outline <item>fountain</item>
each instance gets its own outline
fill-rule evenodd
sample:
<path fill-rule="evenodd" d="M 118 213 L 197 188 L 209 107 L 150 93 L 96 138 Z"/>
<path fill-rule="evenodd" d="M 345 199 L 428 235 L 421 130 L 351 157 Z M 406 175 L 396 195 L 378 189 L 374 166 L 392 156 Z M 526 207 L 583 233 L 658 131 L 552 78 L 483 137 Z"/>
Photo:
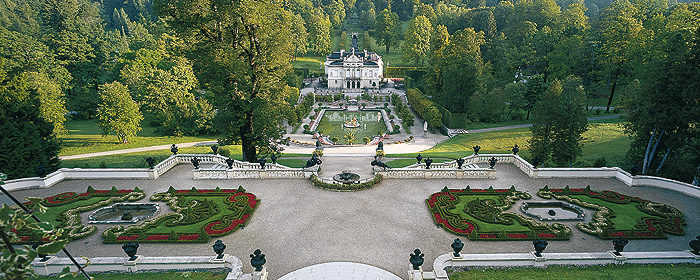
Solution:
<path fill-rule="evenodd" d="M 347 121 L 344 123 L 344 127 L 349 128 L 356 128 L 360 126 L 360 124 L 356 117 L 354 115 L 352 119 L 352 120 Z"/>
<path fill-rule="evenodd" d="M 536 201 L 534 202 L 523 202 L 521 209 L 524 213 L 530 216 L 535 217 L 542 221 L 547 220 L 583 220 L 585 215 L 584 211 L 579 207 L 560 201 Z"/>
<path fill-rule="evenodd" d="M 159 205 L 156 203 L 116 203 L 116 204 L 98 209 L 89 216 L 89 223 L 101 223 L 105 224 L 124 223 L 134 223 L 151 217 L 155 215 L 159 212 Z"/>
<path fill-rule="evenodd" d="M 349 170 L 343 170 L 340 174 L 336 174 L 333 178 L 334 181 L 339 182 L 345 184 L 350 184 L 354 183 L 360 179 L 360 177 L 358 174 L 350 172 Z"/>

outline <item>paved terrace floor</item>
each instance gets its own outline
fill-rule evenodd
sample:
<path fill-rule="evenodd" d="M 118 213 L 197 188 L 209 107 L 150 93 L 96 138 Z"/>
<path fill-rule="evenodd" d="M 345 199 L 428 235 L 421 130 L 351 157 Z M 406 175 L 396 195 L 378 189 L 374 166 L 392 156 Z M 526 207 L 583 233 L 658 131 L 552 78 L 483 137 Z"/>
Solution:
<path fill-rule="evenodd" d="M 157 180 L 66 180 L 48 189 L 34 189 L 13 192 L 18 197 L 35 196 L 44 197 L 68 191 L 84 192 L 90 184 L 96 189 L 139 187 L 147 193 L 147 197 L 156 192 L 165 192 L 171 185 L 177 189 L 226 187 L 237 188 L 240 184 L 260 199 L 261 203 L 246 228 L 221 238 L 228 245 L 226 252 L 243 260 L 245 272 L 251 272 L 247 256 L 259 247 L 266 256 L 270 279 L 277 279 L 288 273 L 304 267 L 327 262 L 353 262 L 373 265 L 403 277 L 409 268 L 409 254 L 418 247 L 426 254 L 425 271 L 432 270 L 432 262 L 439 255 L 450 251 L 450 244 L 457 236 L 435 226 L 425 202 L 432 193 L 439 192 L 443 187 L 462 188 L 469 184 L 472 188 L 506 188 L 515 185 L 518 190 L 529 191 L 537 201 L 536 191 L 545 185 L 552 187 L 584 187 L 589 184 L 593 190 L 611 190 L 671 205 L 684 212 L 687 224 L 685 236 L 671 236 L 665 240 L 632 240 L 624 251 L 648 251 L 687 250 L 688 242 L 700 233 L 700 200 L 671 191 L 649 187 L 629 187 L 615 179 L 531 179 L 512 164 L 497 164 L 497 179 L 430 180 L 416 179 L 386 179 L 372 189 L 356 192 L 335 192 L 318 189 L 304 179 L 266 180 L 245 179 L 239 180 L 192 180 L 191 165 L 180 164 Z M 612 243 L 583 233 L 575 228 L 575 222 L 566 222 L 573 232 L 570 241 L 551 241 L 545 252 L 600 252 L 612 250 Z M 67 247 L 75 256 L 125 256 L 119 244 L 102 244 L 101 234 L 108 226 L 102 225 L 92 236 L 69 243 Z M 213 240 L 205 244 L 141 244 L 139 254 L 149 256 L 211 255 Z M 525 241 L 504 241 L 498 242 L 472 241 L 462 238 L 465 243 L 464 253 L 503 253 L 532 251 L 532 243 Z M 341 157 L 324 157 L 323 178 L 338 170 L 349 169 L 365 175 L 369 170 L 368 157 L 357 157 L 343 162 Z M 511 210 L 517 212 L 520 207 L 517 203 Z M 8 202 L 8 198 L 0 197 L 0 202 Z M 162 210 L 169 207 L 161 203 Z M 83 214 L 83 221 L 87 220 L 87 214 Z"/>

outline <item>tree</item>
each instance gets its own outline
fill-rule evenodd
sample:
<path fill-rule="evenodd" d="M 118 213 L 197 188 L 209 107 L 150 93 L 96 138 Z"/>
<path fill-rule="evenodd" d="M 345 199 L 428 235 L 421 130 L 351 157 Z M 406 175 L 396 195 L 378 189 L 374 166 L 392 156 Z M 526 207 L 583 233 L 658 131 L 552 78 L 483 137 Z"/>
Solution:
<path fill-rule="evenodd" d="M 379 46 L 384 46 L 387 53 L 391 47 L 399 45 L 400 37 L 402 33 L 398 15 L 384 8 L 377 16 L 375 22 L 375 30 L 376 44 Z"/>
<path fill-rule="evenodd" d="M 43 167 L 48 172 L 52 172 L 58 169 L 60 162 L 58 156 L 60 146 L 54 134 L 54 126 L 43 118 L 40 109 L 41 99 L 32 92 L 31 85 L 27 74 L 20 74 L 10 78 L 5 71 L 4 59 L 0 58 L 0 132 L 0 164 L 9 178 L 14 179 L 35 176 L 36 168 Z"/>
<path fill-rule="evenodd" d="M 326 15 L 319 9 L 315 9 L 313 13 L 311 14 L 309 22 L 307 22 L 308 26 L 310 43 L 314 46 L 313 50 L 315 54 L 320 55 L 326 55 L 331 49 L 331 38 L 330 33 L 331 27 L 331 23 L 327 15 Z"/>
<path fill-rule="evenodd" d="M 413 60 L 417 64 L 423 65 L 423 63 L 427 56 L 430 49 L 430 37 L 432 33 L 432 27 L 429 20 L 423 16 L 418 16 L 411 20 L 405 34 L 405 41 L 402 47 L 403 54 L 402 58 L 404 61 Z"/>
<path fill-rule="evenodd" d="M 293 36 L 292 41 L 294 48 L 294 54 L 293 59 L 296 60 L 297 55 L 302 55 L 306 54 L 307 50 L 308 40 L 309 35 L 305 26 L 304 27 L 305 22 L 303 18 L 298 14 L 294 14 L 292 20 L 291 25 L 292 29 L 291 31 Z"/>
<path fill-rule="evenodd" d="M 572 90 L 564 91 L 560 81 L 556 78 L 544 95 L 543 99 L 536 105 L 532 113 L 533 126 L 531 127 L 532 137 L 529 142 L 533 157 L 538 158 L 544 163 L 550 158 L 559 166 L 572 166 L 574 161 L 582 152 L 581 136 L 587 129 L 587 121 L 585 115 L 585 94 L 581 85 Z"/>
<path fill-rule="evenodd" d="M 620 74 L 628 59 L 631 56 L 630 51 L 634 51 L 634 46 L 640 35 L 643 29 L 642 22 L 637 19 L 639 11 L 627 0 L 617 0 L 611 4 L 603 11 L 597 26 L 598 33 L 601 39 L 602 61 L 605 68 L 610 72 L 613 82 L 605 112 L 608 112 L 614 97 L 615 90 L 618 83 Z"/>
<path fill-rule="evenodd" d="M 342 31 L 340 36 L 339 38 L 338 47 L 338 51 L 347 49 L 346 47 L 347 37 L 348 39 L 347 34 L 345 31 Z"/>
<path fill-rule="evenodd" d="M 100 86 L 99 94 L 101 102 L 99 105 L 97 114 L 98 120 L 98 125 L 102 130 L 102 134 L 105 136 L 113 133 L 117 136 L 119 143 L 128 143 L 128 139 L 136 135 L 136 132 L 141 131 L 140 122 L 144 119 L 139 110 L 138 106 L 132 99 L 126 86 L 118 82 L 114 82 Z"/>
<path fill-rule="evenodd" d="M 290 25 L 292 14 L 276 3 L 265 1 L 229 1 L 224 4 L 217 1 L 197 0 L 170 1 L 160 0 L 154 3 L 156 14 L 165 18 L 173 30 L 180 36 L 192 42 L 191 56 L 202 81 L 206 81 L 207 87 L 215 96 L 217 109 L 216 123 L 228 140 L 241 142 L 244 161 L 257 162 L 257 152 L 278 151 L 281 138 L 284 132 L 282 124 L 288 106 L 285 101 L 283 76 L 290 71 L 292 52 Z M 330 26 L 327 16 L 321 17 L 323 11 L 317 10 L 314 15 L 319 20 L 310 20 L 312 39 L 316 44 L 328 39 Z M 331 44 L 326 44 L 321 50 L 317 45 L 315 52 L 327 52 Z M 319 21 L 324 28 L 318 28 Z"/>
<path fill-rule="evenodd" d="M 342 24 L 345 19 L 346 16 L 344 4 L 342 0 L 334 0 L 327 8 L 327 13 L 331 22 L 332 26 L 337 28 L 338 27 Z"/>

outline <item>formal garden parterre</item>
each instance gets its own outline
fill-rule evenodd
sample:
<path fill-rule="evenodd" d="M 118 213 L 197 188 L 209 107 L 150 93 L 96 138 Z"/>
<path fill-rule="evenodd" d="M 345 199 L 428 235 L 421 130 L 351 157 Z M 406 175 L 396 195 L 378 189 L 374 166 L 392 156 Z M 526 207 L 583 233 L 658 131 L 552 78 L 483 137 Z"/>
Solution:
<path fill-rule="evenodd" d="M 446 187 L 440 192 L 431 195 L 426 202 L 436 224 L 455 234 L 466 236 L 471 240 L 531 240 L 541 238 L 551 240 L 569 240 L 572 230 L 563 224 L 541 222 L 508 211 L 517 199 L 528 200 L 532 198 L 530 194 L 516 190 L 514 186 L 509 189 L 472 189 L 468 186 L 464 189 L 450 189 Z M 684 235 L 685 220 L 682 212 L 672 206 L 606 190 L 598 192 L 591 190 L 589 185 L 585 188 L 573 188 L 551 189 L 547 185 L 536 193 L 540 198 L 561 200 L 593 210 L 593 220 L 587 223 L 581 222 L 576 224 L 577 228 L 584 233 L 596 236 L 602 239 L 614 239 L 620 237 L 631 239 L 666 239 L 668 234 Z"/>

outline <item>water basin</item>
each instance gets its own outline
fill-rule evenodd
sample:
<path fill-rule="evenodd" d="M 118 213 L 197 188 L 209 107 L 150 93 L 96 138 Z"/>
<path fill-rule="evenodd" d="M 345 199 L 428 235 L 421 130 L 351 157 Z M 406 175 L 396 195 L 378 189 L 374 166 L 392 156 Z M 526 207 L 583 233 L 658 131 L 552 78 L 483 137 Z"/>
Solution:
<path fill-rule="evenodd" d="M 530 216 L 535 217 L 542 221 L 549 220 L 583 220 L 585 216 L 585 212 L 580 208 L 571 204 L 559 201 L 536 201 L 532 202 L 522 202 L 521 211 Z"/>
<path fill-rule="evenodd" d="M 156 203 L 117 203 L 112 205 L 95 210 L 89 217 L 89 223 L 115 224 L 116 223 L 135 223 L 141 220 L 147 219 L 153 216 L 159 212 L 159 205 Z"/>

